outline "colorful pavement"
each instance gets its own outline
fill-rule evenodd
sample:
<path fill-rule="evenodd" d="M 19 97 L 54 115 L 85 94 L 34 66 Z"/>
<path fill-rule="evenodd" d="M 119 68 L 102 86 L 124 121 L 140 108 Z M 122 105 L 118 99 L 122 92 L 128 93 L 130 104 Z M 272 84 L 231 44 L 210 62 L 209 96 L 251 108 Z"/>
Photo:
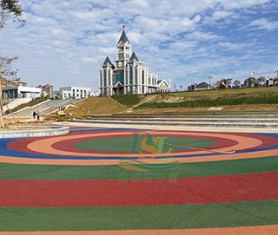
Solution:
<path fill-rule="evenodd" d="M 117 129 L 85 129 L 73 129 L 69 134 L 60 136 L 7 139 L 0 139 L 0 234 L 73 234 L 213 234 L 278 234 L 278 134 L 234 133 L 190 131 Z"/>

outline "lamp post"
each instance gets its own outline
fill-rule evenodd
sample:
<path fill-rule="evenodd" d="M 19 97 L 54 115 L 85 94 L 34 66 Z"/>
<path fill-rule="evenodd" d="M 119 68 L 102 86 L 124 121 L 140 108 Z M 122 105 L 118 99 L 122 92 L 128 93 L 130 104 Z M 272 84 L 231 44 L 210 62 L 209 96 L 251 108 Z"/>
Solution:
<path fill-rule="evenodd" d="M 3 115 L 4 115 L 3 108 L 3 99 L 2 88 L 3 90 L 2 83 L 2 77 L 0 73 L 0 128 L 4 128 L 5 127 Z"/>
<path fill-rule="evenodd" d="M 275 74 L 276 72 L 276 79 L 273 79 L 273 86 L 277 86 L 276 85 L 278 82 L 278 70 L 274 71 Z"/>
<path fill-rule="evenodd" d="M 278 70 L 274 71 L 275 74 L 276 72 L 276 79 L 278 79 Z"/>

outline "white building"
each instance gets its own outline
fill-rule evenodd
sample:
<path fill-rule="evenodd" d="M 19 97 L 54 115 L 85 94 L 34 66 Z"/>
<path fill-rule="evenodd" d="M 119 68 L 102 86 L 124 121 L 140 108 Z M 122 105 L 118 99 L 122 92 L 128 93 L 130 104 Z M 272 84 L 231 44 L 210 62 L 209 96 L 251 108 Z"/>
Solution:
<path fill-rule="evenodd" d="M 71 98 L 76 99 L 80 99 L 87 98 L 91 96 L 91 88 L 83 87 L 75 87 L 71 86 L 69 87 L 63 87 L 59 89 L 59 93 L 61 94 L 62 99 L 69 99 Z"/>
<path fill-rule="evenodd" d="M 153 93 L 157 91 L 157 83 L 158 75 L 149 71 L 149 70 L 144 63 L 140 61 L 134 51 L 132 54 L 131 45 L 127 37 L 123 25 L 123 30 L 120 38 L 116 46 L 117 48 L 117 57 L 115 61 L 115 66 L 111 61 L 108 56 L 105 60 L 99 73 L 99 83 L 100 95 L 105 96 L 110 96 L 120 94 L 140 94 Z"/>
<path fill-rule="evenodd" d="M 203 83 L 200 83 L 196 85 L 194 90 L 196 91 L 211 90 L 214 88 L 209 84 L 205 82 L 201 82 Z"/>
<path fill-rule="evenodd" d="M 170 92 L 171 88 L 169 84 L 166 80 L 162 79 L 164 80 L 161 80 L 157 81 L 157 92 L 163 93 Z"/>
<path fill-rule="evenodd" d="M 2 90 L 4 100 L 5 99 L 23 98 L 33 98 L 31 99 L 39 98 L 41 95 L 41 88 L 37 88 L 24 86 L 20 86 L 16 87 L 12 87 L 4 88 Z"/>

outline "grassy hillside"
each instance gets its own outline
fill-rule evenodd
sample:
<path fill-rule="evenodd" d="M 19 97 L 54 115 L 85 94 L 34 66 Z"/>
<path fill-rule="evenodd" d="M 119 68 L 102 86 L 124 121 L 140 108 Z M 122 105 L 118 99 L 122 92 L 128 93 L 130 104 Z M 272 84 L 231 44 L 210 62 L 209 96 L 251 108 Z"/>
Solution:
<path fill-rule="evenodd" d="M 49 99 L 48 97 L 39 97 L 41 98 L 37 98 L 27 103 L 22 104 L 13 109 L 9 110 L 6 111 L 6 114 L 10 114 L 9 113 L 15 112 L 26 107 L 30 107 L 45 101 Z"/>
<path fill-rule="evenodd" d="M 82 100 L 74 105 L 77 107 L 73 107 L 69 108 L 69 112 L 71 113 L 73 117 L 93 116 L 102 115 L 108 115 L 115 114 L 123 112 L 127 112 L 125 111 L 128 110 L 128 107 L 118 102 L 112 98 L 110 97 L 93 97 L 95 98 L 90 98 Z"/>
<path fill-rule="evenodd" d="M 211 99 L 209 100 L 222 99 L 227 98 L 227 99 L 247 97 L 271 97 L 278 96 L 278 87 L 259 87 L 257 88 L 245 88 L 237 89 L 215 90 L 202 91 L 184 92 L 180 92 L 157 95 L 156 94 L 156 98 L 152 100 L 152 103 L 156 102 L 159 103 L 161 102 L 170 103 L 188 101 L 204 100 Z"/>
<path fill-rule="evenodd" d="M 139 95 L 127 95 L 108 97 L 100 97 L 85 99 L 78 103 L 79 108 L 71 108 L 70 111 L 74 117 L 101 115 L 124 114 L 128 113 L 149 114 L 173 112 L 202 112 L 210 110 L 212 108 L 219 107 L 223 110 L 228 111 L 253 110 L 251 111 L 266 110 L 278 110 L 278 87 L 260 87 L 258 88 L 245 88 L 239 89 L 217 90 L 205 91 L 183 92 L 161 94 Z"/>

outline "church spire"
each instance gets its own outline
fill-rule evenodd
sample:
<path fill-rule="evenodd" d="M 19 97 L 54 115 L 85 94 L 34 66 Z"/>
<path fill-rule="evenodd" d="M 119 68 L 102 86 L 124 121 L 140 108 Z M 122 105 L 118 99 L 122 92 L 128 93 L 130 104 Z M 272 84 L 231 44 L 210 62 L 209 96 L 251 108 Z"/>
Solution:
<path fill-rule="evenodd" d="M 136 56 L 135 52 L 133 52 L 129 60 L 130 61 L 139 61 L 138 57 Z"/>
<path fill-rule="evenodd" d="M 125 32 L 125 25 L 123 25 L 122 28 L 122 33 L 120 39 L 119 38 L 118 45 L 120 43 L 124 43 L 128 42 L 130 45 L 130 43 Z"/>
<path fill-rule="evenodd" d="M 108 56 L 107 56 L 103 64 L 104 65 L 108 65 L 106 64 L 113 65 L 111 61 Z"/>

